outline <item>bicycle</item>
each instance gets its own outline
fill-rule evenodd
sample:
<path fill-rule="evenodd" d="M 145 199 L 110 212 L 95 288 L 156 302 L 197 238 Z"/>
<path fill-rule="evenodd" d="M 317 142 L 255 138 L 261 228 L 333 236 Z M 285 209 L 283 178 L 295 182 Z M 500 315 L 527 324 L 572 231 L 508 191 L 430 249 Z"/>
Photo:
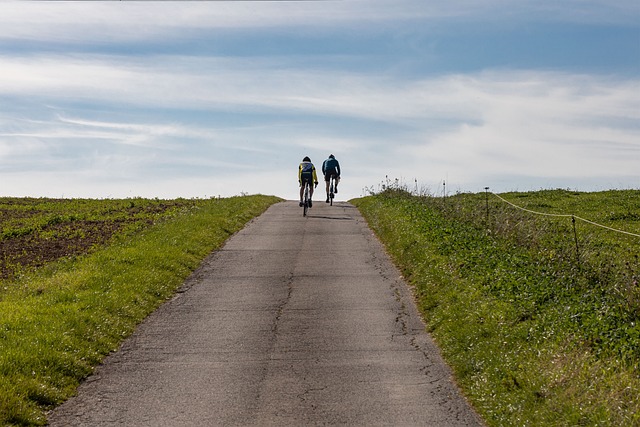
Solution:
<path fill-rule="evenodd" d="M 307 182 L 305 182 L 303 201 L 303 216 L 306 217 L 307 215 L 308 210 L 310 206 L 310 199 L 309 195 L 310 191 L 310 184 L 307 180 Z"/>
<path fill-rule="evenodd" d="M 330 193 L 329 191 L 330 206 L 334 205 L 333 204 L 333 200 L 335 196 L 334 190 L 335 186 L 335 182 L 336 178 L 335 175 L 331 175 L 330 184 Z"/>

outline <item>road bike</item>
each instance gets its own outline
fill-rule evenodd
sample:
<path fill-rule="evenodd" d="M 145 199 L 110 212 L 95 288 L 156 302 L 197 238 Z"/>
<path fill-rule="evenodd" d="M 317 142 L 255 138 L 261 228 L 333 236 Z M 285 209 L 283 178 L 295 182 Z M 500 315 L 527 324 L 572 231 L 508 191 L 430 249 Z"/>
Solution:
<path fill-rule="evenodd" d="M 334 191 L 335 187 L 336 176 L 335 175 L 331 175 L 330 182 L 330 190 L 329 194 L 330 206 L 332 206 L 335 195 Z"/>
<path fill-rule="evenodd" d="M 310 206 L 310 196 L 309 198 L 310 190 L 310 184 L 307 180 L 305 183 L 303 199 L 303 216 L 306 217 L 307 215 L 308 210 Z"/>

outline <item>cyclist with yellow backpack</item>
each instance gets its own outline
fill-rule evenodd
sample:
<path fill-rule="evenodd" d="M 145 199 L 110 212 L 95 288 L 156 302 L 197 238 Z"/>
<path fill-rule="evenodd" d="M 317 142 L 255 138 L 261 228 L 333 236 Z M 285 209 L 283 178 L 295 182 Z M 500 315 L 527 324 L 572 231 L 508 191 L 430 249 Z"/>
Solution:
<path fill-rule="evenodd" d="M 317 175 L 315 166 L 311 162 L 310 158 L 307 155 L 300 164 L 298 174 L 298 179 L 300 187 L 300 203 L 299 205 L 301 208 L 304 204 L 303 197 L 305 185 L 308 183 L 309 185 L 309 207 L 312 207 L 312 199 L 314 187 L 317 187 L 318 183 Z"/>

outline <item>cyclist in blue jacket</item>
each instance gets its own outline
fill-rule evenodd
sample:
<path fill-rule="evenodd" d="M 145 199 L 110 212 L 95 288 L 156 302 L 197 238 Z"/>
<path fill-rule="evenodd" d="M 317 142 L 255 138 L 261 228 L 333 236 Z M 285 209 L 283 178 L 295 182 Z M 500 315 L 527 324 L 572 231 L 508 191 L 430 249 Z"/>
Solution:
<path fill-rule="evenodd" d="M 326 184 L 326 189 L 327 197 L 326 202 L 329 203 L 330 201 L 329 197 L 330 189 L 330 180 L 332 176 L 335 177 L 335 185 L 334 192 L 338 194 L 338 184 L 340 180 L 340 176 L 341 172 L 339 163 L 333 154 L 330 154 L 328 158 L 323 162 L 322 169 Z"/>

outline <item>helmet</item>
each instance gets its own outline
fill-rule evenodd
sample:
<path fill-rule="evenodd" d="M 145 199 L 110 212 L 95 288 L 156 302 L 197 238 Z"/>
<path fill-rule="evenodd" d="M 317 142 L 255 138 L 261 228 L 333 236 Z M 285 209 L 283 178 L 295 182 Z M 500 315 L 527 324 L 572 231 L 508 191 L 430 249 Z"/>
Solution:
<path fill-rule="evenodd" d="M 332 153 L 331 155 L 330 153 L 329 158 L 334 159 L 335 159 L 335 157 Z"/>
<path fill-rule="evenodd" d="M 309 162 L 311 161 L 309 157 L 307 156 L 306 155 L 303 159 L 304 162 Z"/>

